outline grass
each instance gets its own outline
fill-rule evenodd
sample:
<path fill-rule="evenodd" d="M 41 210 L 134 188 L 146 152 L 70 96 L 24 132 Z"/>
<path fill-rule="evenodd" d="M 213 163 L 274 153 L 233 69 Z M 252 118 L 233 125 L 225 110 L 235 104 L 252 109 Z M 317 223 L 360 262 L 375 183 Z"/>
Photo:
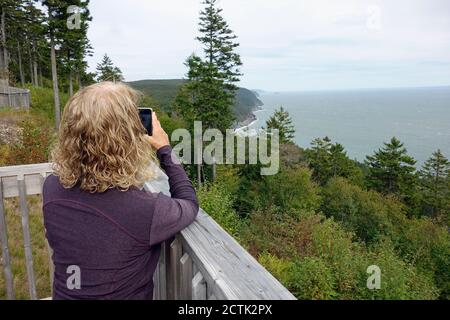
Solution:
<path fill-rule="evenodd" d="M 10 253 L 14 283 L 15 299 L 20 300 L 25 300 L 30 299 L 28 281 L 26 269 L 23 236 L 18 198 L 4 199 L 8 237 L 8 245 Z M 33 263 L 35 276 L 37 296 L 40 299 L 51 296 L 48 252 L 45 240 L 45 235 L 43 223 L 42 206 L 42 196 L 29 196 L 28 199 L 30 232 L 33 257 Z M 3 270 L 3 265 L 0 265 L 0 300 L 6 299 L 6 287 Z"/>

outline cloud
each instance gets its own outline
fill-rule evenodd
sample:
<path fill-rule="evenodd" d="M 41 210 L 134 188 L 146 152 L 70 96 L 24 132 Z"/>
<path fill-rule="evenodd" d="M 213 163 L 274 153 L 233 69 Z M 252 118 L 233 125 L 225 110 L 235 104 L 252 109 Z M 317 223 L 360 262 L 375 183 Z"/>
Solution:
<path fill-rule="evenodd" d="M 223 14 L 238 37 L 240 44 L 239 50 L 244 63 L 242 85 L 252 88 L 275 90 L 329 89 L 363 87 L 415 86 L 449 84 L 450 74 L 450 1 L 444 0 L 346 0 L 338 1 L 316 0 L 312 1 L 296 0 L 275 1 L 271 0 L 224 0 L 219 2 L 224 9 Z M 182 62 L 193 52 L 201 53 L 201 47 L 196 41 L 198 17 L 201 6 L 199 0 L 181 0 L 159 1 L 132 0 L 128 1 L 91 1 L 91 11 L 94 19 L 88 32 L 96 53 L 89 61 L 92 70 L 105 52 L 122 68 L 127 80 L 150 78 L 180 78 L 187 72 Z M 377 28 L 372 28 L 374 21 Z"/>

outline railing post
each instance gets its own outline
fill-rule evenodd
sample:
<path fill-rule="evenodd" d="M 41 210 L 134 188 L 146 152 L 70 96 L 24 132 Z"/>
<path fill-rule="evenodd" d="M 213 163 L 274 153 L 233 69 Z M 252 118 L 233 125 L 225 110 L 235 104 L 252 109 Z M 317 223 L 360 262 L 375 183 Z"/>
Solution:
<path fill-rule="evenodd" d="M 192 280 L 192 300 L 206 300 L 206 282 L 203 276 L 200 272 L 197 272 Z"/>
<path fill-rule="evenodd" d="M 164 241 L 161 245 L 160 259 L 157 268 L 158 268 L 158 272 L 159 280 L 158 278 L 159 286 L 159 299 L 162 300 L 167 300 L 167 275 L 166 277 L 167 272 L 166 268 L 167 262 L 166 248 L 166 244 Z"/>
<path fill-rule="evenodd" d="M 180 276 L 180 271 L 179 273 L 180 265 L 180 260 L 182 251 L 181 242 L 177 235 L 172 242 L 168 247 L 168 255 L 169 259 L 166 260 L 167 284 L 167 300 L 175 300 L 179 299 L 180 291 L 179 292 Z"/>
<path fill-rule="evenodd" d="M 159 258 L 158 263 L 155 270 L 153 278 L 154 285 L 154 289 L 153 300 L 166 300 L 166 263 L 165 244 L 164 242 L 159 245 L 161 246 Z"/>
<path fill-rule="evenodd" d="M 6 213 L 4 205 L 3 196 L 3 184 L 0 176 L 0 240 L 2 248 L 2 256 L 3 268 L 5 280 L 7 295 L 7 300 L 14 300 L 14 294 L 13 277 L 11 265 L 11 262 L 8 245 L 7 229 L 6 222 Z"/>
<path fill-rule="evenodd" d="M 181 287 L 180 289 L 181 291 L 180 298 L 183 300 L 192 300 L 192 289 L 193 269 L 192 260 L 188 254 L 184 252 L 184 254 L 180 260 L 181 270 L 181 279 L 180 283 Z"/>
<path fill-rule="evenodd" d="M 35 281 L 31 243 L 29 227 L 29 214 L 27 202 L 25 181 L 23 175 L 18 177 L 18 181 L 19 195 L 22 224 L 23 233 L 26 264 L 29 286 L 29 291 L 31 300 L 37 300 L 36 286 Z"/>
<path fill-rule="evenodd" d="M 46 246 L 48 253 L 49 269 L 49 273 L 50 285 L 51 293 L 53 294 L 54 271 L 54 265 L 52 257 L 53 255 L 53 251 L 49 244 L 47 239 L 45 239 Z M 39 178 L 40 178 L 41 193 L 39 194 L 43 195 L 43 186 L 47 175 L 46 173 L 42 173 Z M 45 228 L 43 232 L 46 232 Z"/>

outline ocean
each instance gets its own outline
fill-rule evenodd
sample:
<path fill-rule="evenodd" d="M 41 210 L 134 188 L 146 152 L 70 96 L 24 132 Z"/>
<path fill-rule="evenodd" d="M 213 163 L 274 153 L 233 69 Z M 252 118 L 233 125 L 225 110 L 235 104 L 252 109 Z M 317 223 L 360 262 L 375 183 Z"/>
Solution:
<path fill-rule="evenodd" d="M 341 143 L 345 147 L 349 157 L 356 160 L 363 161 L 367 155 L 371 155 L 394 136 L 398 137 L 404 143 L 408 153 L 416 159 L 418 168 L 439 148 L 446 157 L 450 158 L 450 87 L 430 87 L 428 88 L 370 89 L 339 91 L 326 91 L 261 93 L 260 98 L 264 103 L 263 109 L 255 112 L 257 120 L 251 124 L 250 128 L 256 129 L 264 126 L 266 121 L 279 106 L 283 106 L 290 114 L 295 125 L 296 133 L 295 142 L 302 147 L 309 147 L 311 142 L 314 138 L 328 136 L 332 141 Z"/>

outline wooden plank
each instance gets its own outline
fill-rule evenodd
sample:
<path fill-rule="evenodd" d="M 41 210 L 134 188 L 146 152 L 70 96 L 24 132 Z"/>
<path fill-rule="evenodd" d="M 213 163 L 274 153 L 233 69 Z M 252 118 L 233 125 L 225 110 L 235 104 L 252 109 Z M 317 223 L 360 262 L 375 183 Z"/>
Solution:
<path fill-rule="evenodd" d="M 166 243 L 162 243 L 161 246 L 161 251 L 158 265 L 159 277 L 159 291 L 160 291 L 159 295 L 161 300 L 167 300 L 167 292 L 166 265 Z"/>
<path fill-rule="evenodd" d="M 193 270 L 193 266 L 192 261 L 187 253 L 185 253 L 180 260 L 181 272 L 181 280 L 180 278 L 181 291 L 180 298 L 183 300 L 192 300 L 192 288 Z"/>
<path fill-rule="evenodd" d="M 257 300 L 274 299 L 272 300 L 296 299 L 293 295 L 243 248 L 210 217 L 201 209 L 196 220 L 188 227 L 181 232 L 181 237 L 184 247 L 205 278 L 209 290 L 211 289 L 214 293 L 217 299 Z"/>
<path fill-rule="evenodd" d="M 4 205 L 3 196 L 2 183 L 0 178 L 0 241 L 2 249 L 2 259 L 3 269 L 8 300 L 14 300 L 15 293 L 14 295 L 13 277 L 11 265 L 11 261 L 9 252 L 7 231 L 6 218 L 6 213 Z"/>
<path fill-rule="evenodd" d="M 17 177 L 24 177 L 26 186 L 27 195 L 32 195 L 41 194 L 42 187 L 41 183 L 41 179 L 42 175 L 47 174 L 52 172 L 51 163 L 46 163 L 42 164 L 32 165 L 27 165 L 4 167 L 0 167 L 0 178 L 3 182 L 3 198 L 19 197 L 19 191 L 17 183 Z"/>
<path fill-rule="evenodd" d="M 167 300 L 180 300 L 180 279 L 181 281 L 180 272 L 180 261 L 181 257 L 182 245 L 180 240 L 177 236 L 169 246 L 170 262 L 168 265 L 169 269 L 169 273 L 167 279 L 167 287 L 168 293 Z"/>
<path fill-rule="evenodd" d="M 14 166 L 0 167 L 0 177 L 5 177 L 20 176 L 32 174 L 40 174 L 46 172 L 52 172 L 52 164 L 50 163 L 41 163 L 43 164 L 38 164 L 22 165 Z"/>
<path fill-rule="evenodd" d="M 19 191 L 19 197 L 21 214 L 22 220 L 22 224 L 24 243 L 26 266 L 27 274 L 28 276 L 29 292 L 31 300 L 35 300 L 37 299 L 35 278 L 34 273 L 32 252 L 31 245 L 31 241 L 29 229 L 29 214 L 26 195 L 26 189 L 25 182 L 22 176 L 17 180 Z"/>
<path fill-rule="evenodd" d="M 153 300 L 161 300 L 160 295 L 160 290 L 159 285 L 160 287 L 159 271 L 159 267 L 158 264 L 153 275 L 153 285 L 154 283 L 153 290 Z"/>
<path fill-rule="evenodd" d="M 54 271 L 53 255 L 53 251 L 49 244 L 47 238 L 45 241 L 48 254 L 49 270 L 49 276 L 50 286 L 52 294 L 53 294 Z M 47 178 L 47 174 L 48 173 L 44 172 L 39 175 L 40 177 L 40 188 L 41 186 L 40 194 L 44 193 L 43 192 L 43 187 L 46 176 Z"/>
<path fill-rule="evenodd" d="M 165 262 L 166 284 L 166 299 L 169 300 L 174 300 L 175 293 L 174 292 L 175 280 L 174 275 L 172 269 L 172 264 L 173 264 L 171 256 L 171 244 L 168 240 L 165 243 L 165 254 L 166 258 Z"/>
<path fill-rule="evenodd" d="M 199 271 L 199 270 L 196 264 L 193 262 L 193 274 L 196 275 Z"/>
<path fill-rule="evenodd" d="M 198 274 L 197 272 L 192 280 L 192 300 L 206 300 L 206 282 L 203 276 L 199 271 Z"/>

